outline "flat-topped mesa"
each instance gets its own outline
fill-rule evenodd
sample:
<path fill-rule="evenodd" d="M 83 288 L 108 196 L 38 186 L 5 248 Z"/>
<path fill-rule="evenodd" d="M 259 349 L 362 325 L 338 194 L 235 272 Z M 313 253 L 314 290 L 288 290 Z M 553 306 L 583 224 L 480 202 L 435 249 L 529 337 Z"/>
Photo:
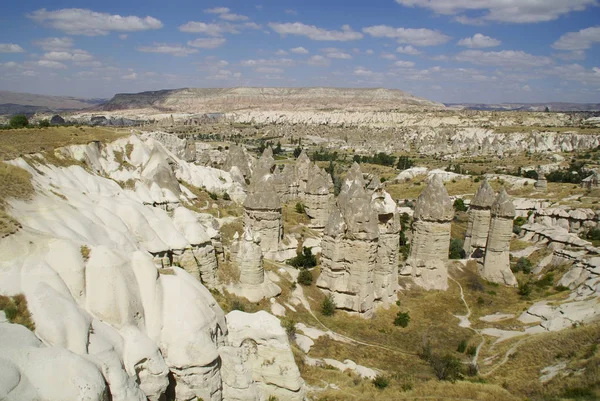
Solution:
<path fill-rule="evenodd" d="M 242 146 L 231 144 L 223 167 L 224 171 L 230 171 L 233 166 L 237 167 L 242 174 L 245 179 L 250 179 L 252 174 L 251 167 L 252 163 L 249 157 Z"/>
<path fill-rule="evenodd" d="M 244 205 L 244 227 L 249 228 L 261 237 L 260 246 L 266 258 L 273 259 L 279 250 L 281 241 L 283 237 L 282 208 L 279 196 L 275 190 L 273 183 L 273 176 L 269 174 L 257 180 L 253 179 L 251 185 L 251 191 L 246 198 Z"/>
<path fill-rule="evenodd" d="M 303 149 L 296 161 L 295 165 L 296 175 L 298 186 L 298 194 L 302 199 L 306 189 L 307 182 L 312 168 L 312 163 L 310 159 Z"/>
<path fill-rule="evenodd" d="M 337 308 L 353 313 L 365 318 L 371 317 L 373 313 L 374 293 L 373 289 L 374 271 L 377 261 L 377 250 L 379 235 L 378 222 L 377 216 L 371 207 L 371 200 L 361 183 L 355 182 L 344 188 L 333 207 L 324 230 L 324 235 L 322 240 L 321 273 L 316 285 L 327 294 L 332 294 Z"/>
<path fill-rule="evenodd" d="M 413 229 L 413 237 L 409 256 L 401 273 L 412 277 L 416 284 L 428 290 L 444 290 L 448 289 L 447 274 L 447 267 L 450 238 L 451 224 L 454 214 L 453 205 L 440 176 L 434 175 L 429 180 L 428 185 L 423 191 L 417 200 L 415 205 Z"/>
<path fill-rule="evenodd" d="M 486 248 L 485 258 L 483 264 L 479 266 L 479 272 L 482 277 L 488 281 L 513 286 L 518 284 L 516 279 L 510 268 L 510 260 L 509 251 L 515 213 L 515 206 L 503 187 L 502 187 L 491 208 L 491 220 Z"/>
<path fill-rule="evenodd" d="M 538 177 L 536 182 L 534 183 L 534 187 L 537 191 L 546 192 L 547 190 L 547 180 L 544 173 L 540 168 L 537 172 Z"/>
<path fill-rule="evenodd" d="M 332 202 L 334 197 L 333 192 L 333 185 L 329 175 L 315 164 L 307 181 L 304 197 L 304 204 L 306 209 L 306 213 L 311 220 L 310 226 L 317 229 L 323 229 L 327 223 Z"/>
<path fill-rule="evenodd" d="M 246 298 L 252 302 L 257 302 L 265 298 L 269 298 L 277 295 L 281 293 L 281 289 L 265 277 L 263 262 L 263 254 L 260 246 L 261 238 L 253 233 L 251 227 L 246 227 L 241 238 L 237 236 L 232 244 L 231 251 L 234 260 L 240 271 L 239 286 L 235 285 L 230 289 L 235 293 Z"/>
<path fill-rule="evenodd" d="M 399 252 L 398 248 L 401 226 L 396 204 L 390 195 L 381 188 L 377 188 L 374 192 L 371 198 L 371 205 L 378 218 L 379 238 L 377 252 L 377 263 L 374 270 L 374 298 L 375 302 L 380 302 L 387 305 L 395 302 L 397 298 L 396 293 L 398 289 L 398 274 Z"/>
<path fill-rule="evenodd" d="M 487 242 L 491 216 L 490 210 L 496 196 L 494 191 L 486 179 L 481 184 L 471 202 L 468 212 L 468 221 L 464 244 L 464 251 L 467 257 L 472 257 L 479 258 L 483 256 Z"/>

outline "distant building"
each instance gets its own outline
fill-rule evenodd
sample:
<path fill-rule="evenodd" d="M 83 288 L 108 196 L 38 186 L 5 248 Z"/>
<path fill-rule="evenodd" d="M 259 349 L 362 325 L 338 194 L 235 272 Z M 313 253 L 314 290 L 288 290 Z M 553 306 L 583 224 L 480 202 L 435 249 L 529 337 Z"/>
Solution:
<path fill-rule="evenodd" d="M 600 185 L 600 175 L 596 170 L 595 172 L 586 178 L 582 180 L 581 185 L 581 187 L 589 189 L 598 188 Z"/>

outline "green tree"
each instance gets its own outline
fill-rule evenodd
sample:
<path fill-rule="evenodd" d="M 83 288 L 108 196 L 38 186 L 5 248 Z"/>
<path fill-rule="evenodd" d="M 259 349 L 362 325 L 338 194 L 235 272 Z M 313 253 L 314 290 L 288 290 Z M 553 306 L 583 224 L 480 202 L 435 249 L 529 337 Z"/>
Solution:
<path fill-rule="evenodd" d="M 323 301 L 321 305 L 321 313 L 325 316 L 332 316 L 335 312 L 336 305 L 335 304 L 332 293 L 331 295 L 330 293 Z"/>
<path fill-rule="evenodd" d="M 464 244 L 463 240 L 457 238 L 453 238 L 450 242 L 449 253 L 449 258 L 452 259 L 460 259 L 464 257 L 464 252 L 463 248 Z"/>
<path fill-rule="evenodd" d="M 410 321 L 410 317 L 408 312 L 398 312 L 397 315 L 394 320 L 394 324 L 395 326 L 399 326 L 404 328 L 408 326 L 408 324 Z"/>
<path fill-rule="evenodd" d="M 466 212 L 467 210 L 467 208 L 465 204 L 464 205 L 464 200 L 460 198 L 458 198 L 454 201 L 453 206 L 455 211 L 458 212 Z"/>
<path fill-rule="evenodd" d="M 45 119 L 40 121 L 39 120 L 38 126 L 44 128 L 50 127 L 50 123 L 49 120 Z"/>
<path fill-rule="evenodd" d="M 24 115 L 14 115 L 9 121 L 9 126 L 12 128 L 22 128 L 27 127 L 29 123 L 27 117 Z"/>
<path fill-rule="evenodd" d="M 294 158 L 298 158 L 299 156 L 302 152 L 302 148 L 299 146 L 298 146 L 294 149 L 293 154 Z"/>

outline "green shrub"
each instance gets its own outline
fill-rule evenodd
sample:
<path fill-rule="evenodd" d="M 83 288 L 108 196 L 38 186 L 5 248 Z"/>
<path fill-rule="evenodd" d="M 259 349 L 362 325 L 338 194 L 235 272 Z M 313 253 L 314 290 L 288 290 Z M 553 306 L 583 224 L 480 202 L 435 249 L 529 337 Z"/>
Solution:
<path fill-rule="evenodd" d="M 464 258 L 465 255 L 463 247 L 464 247 L 464 241 L 460 239 L 456 238 L 452 238 L 450 242 L 449 251 L 449 258 L 452 259 L 459 259 Z"/>
<path fill-rule="evenodd" d="M 309 286 L 312 284 L 313 280 L 313 276 L 311 271 L 306 269 L 304 269 L 299 272 L 297 282 L 304 286 Z"/>
<path fill-rule="evenodd" d="M 9 126 L 12 128 L 23 128 L 28 126 L 29 124 L 27 117 L 24 115 L 14 115 L 9 121 Z"/>
<path fill-rule="evenodd" d="M 49 120 L 45 119 L 40 121 L 39 121 L 38 125 L 40 126 L 38 127 L 45 128 L 50 127 L 50 123 Z"/>
<path fill-rule="evenodd" d="M 288 336 L 290 340 L 295 338 L 296 330 L 296 326 L 295 328 L 296 323 L 293 319 L 289 319 L 285 318 L 281 320 L 281 326 L 285 329 Z"/>
<path fill-rule="evenodd" d="M 458 198 L 454 201 L 453 206 L 455 211 L 458 212 L 466 212 L 467 210 L 467 208 L 464 203 L 464 200 L 460 198 Z"/>
<path fill-rule="evenodd" d="M 532 269 L 532 264 L 530 260 L 524 257 L 522 257 L 518 259 L 516 264 L 515 265 L 511 270 L 516 273 L 517 272 L 521 271 L 526 274 L 530 274 Z"/>
<path fill-rule="evenodd" d="M 231 199 L 230 195 L 226 192 L 225 192 L 223 196 L 223 200 L 228 201 L 232 200 Z"/>
<path fill-rule="evenodd" d="M 523 280 L 518 282 L 518 294 L 524 297 L 526 297 L 530 295 L 532 290 L 530 283 L 528 280 Z"/>
<path fill-rule="evenodd" d="M 244 303 L 236 299 L 237 300 L 233 300 L 231 309 L 234 310 L 242 311 L 243 312 L 245 311 L 245 307 Z"/>
<path fill-rule="evenodd" d="M 389 386 L 389 379 L 386 377 L 381 375 L 377 375 L 372 381 L 373 385 L 377 388 L 381 390 Z"/>
<path fill-rule="evenodd" d="M 305 207 L 301 202 L 297 202 L 299 203 L 296 203 L 295 208 L 296 213 L 301 214 L 305 214 Z"/>
<path fill-rule="evenodd" d="M 466 351 L 466 354 L 472 357 L 474 357 L 476 355 L 477 351 L 477 347 L 473 345 L 471 346 L 469 346 Z"/>
<path fill-rule="evenodd" d="M 304 268 L 304 269 L 313 267 L 317 265 L 316 257 L 312 253 L 311 249 L 303 246 L 303 252 L 301 253 L 298 252 L 296 257 L 288 260 L 287 263 L 292 266 L 298 268 Z"/>
<path fill-rule="evenodd" d="M 457 352 L 462 353 L 464 353 L 466 350 L 468 344 L 467 340 L 465 340 L 463 339 L 459 344 L 457 348 Z"/>
<path fill-rule="evenodd" d="M 536 287 L 545 288 L 552 286 L 554 281 L 554 273 L 552 272 L 548 272 L 550 273 L 545 274 L 541 279 L 535 282 Z"/>
<path fill-rule="evenodd" d="M 590 240 L 600 240 L 600 228 L 596 227 L 592 228 L 587 232 L 586 238 Z"/>
<path fill-rule="evenodd" d="M 461 363 L 459 359 L 449 354 L 441 356 L 435 354 L 431 356 L 429 361 L 431 366 L 433 369 L 436 376 L 439 380 L 449 381 L 453 382 L 457 380 L 461 377 Z"/>
<path fill-rule="evenodd" d="M 212 200 L 218 200 L 218 194 L 213 192 L 208 192 L 209 196 Z"/>
<path fill-rule="evenodd" d="M 404 328 L 407 327 L 410 321 L 410 317 L 408 312 L 398 312 L 394 320 L 394 324 L 395 326 L 399 326 Z"/>
<path fill-rule="evenodd" d="M 325 316 L 330 316 L 334 315 L 336 306 L 334 299 L 332 294 L 329 294 L 323 301 L 321 305 L 321 313 Z"/>

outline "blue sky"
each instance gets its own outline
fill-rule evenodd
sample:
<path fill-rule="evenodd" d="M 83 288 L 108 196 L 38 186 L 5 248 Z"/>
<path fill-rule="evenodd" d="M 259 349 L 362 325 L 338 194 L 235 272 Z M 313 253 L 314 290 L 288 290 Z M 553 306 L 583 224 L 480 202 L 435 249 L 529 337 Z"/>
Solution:
<path fill-rule="evenodd" d="M 0 20 L 0 89 L 33 93 L 93 97 L 110 97 L 116 93 L 184 87 L 287 86 L 383 87 L 401 89 L 429 99 L 445 102 L 600 102 L 600 0 L 271 0 L 205 1 L 52 1 L 27 0 L 5 4 Z"/>

